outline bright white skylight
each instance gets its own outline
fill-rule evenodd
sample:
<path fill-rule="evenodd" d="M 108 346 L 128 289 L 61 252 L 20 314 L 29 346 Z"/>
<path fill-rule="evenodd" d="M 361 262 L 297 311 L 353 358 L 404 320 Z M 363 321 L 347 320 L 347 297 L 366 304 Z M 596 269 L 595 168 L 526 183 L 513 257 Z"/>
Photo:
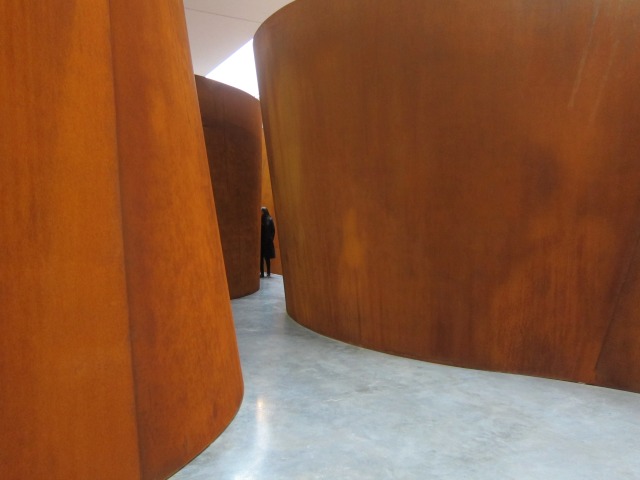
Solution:
<path fill-rule="evenodd" d="M 252 39 L 239 49 L 209 73 L 206 77 L 232 86 L 242 90 L 259 99 L 259 95 L 253 50 L 253 41 Z"/>

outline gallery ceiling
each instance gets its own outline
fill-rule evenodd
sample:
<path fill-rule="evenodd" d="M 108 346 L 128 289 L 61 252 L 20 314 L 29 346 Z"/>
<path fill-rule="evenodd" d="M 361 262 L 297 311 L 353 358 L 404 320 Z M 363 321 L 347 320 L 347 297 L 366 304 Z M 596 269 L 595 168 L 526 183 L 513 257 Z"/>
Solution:
<path fill-rule="evenodd" d="M 184 0 L 185 9 L 194 73 L 201 75 L 206 75 L 253 37 L 254 33 L 263 21 L 292 0 Z"/>

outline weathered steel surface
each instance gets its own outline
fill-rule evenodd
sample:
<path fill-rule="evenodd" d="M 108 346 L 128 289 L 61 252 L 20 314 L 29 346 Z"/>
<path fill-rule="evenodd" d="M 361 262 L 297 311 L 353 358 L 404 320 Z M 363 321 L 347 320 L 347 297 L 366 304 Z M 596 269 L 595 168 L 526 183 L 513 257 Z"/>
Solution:
<path fill-rule="evenodd" d="M 195 78 L 216 208 L 228 283 L 231 298 L 238 298 L 255 292 L 259 289 L 260 223 L 260 206 L 262 162 L 262 121 L 259 101 L 251 95 L 228 85 L 199 76 Z"/>
<path fill-rule="evenodd" d="M 463 366 L 614 385 L 640 391 L 637 305 L 640 292 L 634 285 L 640 217 L 640 2 L 531 0 L 478 1 L 403 0 L 373 3 L 366 0 L 297 0 L 263 23 L 254 40 L 268 152 L 279 219 L 288 312 L 299 322 L 319 332 L 363 346 L 427 360 Z M 628 346 L 600 357 L 601 374 L 596 379 L 596 366 L 605 340 L 619 344 L 625 338 Z"/>
<path fill-rule="evenodd" d="M 0 209 L 0 478 L 101 479 L 164 478 L 194 457 L 226 427 L 239 407 L 243 388 L 188 48 L 182 1 L 176 0 L 154 4 L 88 0 L 36 2 L 9 0 L 0 3 Z"/>

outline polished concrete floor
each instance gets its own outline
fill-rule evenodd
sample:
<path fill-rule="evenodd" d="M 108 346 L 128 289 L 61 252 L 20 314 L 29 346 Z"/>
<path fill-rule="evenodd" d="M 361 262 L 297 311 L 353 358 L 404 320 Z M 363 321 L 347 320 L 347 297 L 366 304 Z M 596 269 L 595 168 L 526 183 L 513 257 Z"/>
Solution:
<path fill-rule="evenodd" d="M 293 322 L 286 314 L 281 276 L 262 279 L 260 292 L 232 302 L 246 387 L 242 409 L 226 431 L 202 454 L 174 476 L 174 480 L 351 479 L 459 479 L 522 480 L 533 479 L 610 480 L 640 479 L 640 395 L 626 392 L 571 383 L 443 366 L 405 359 L 357 348 L 318 335 Z"/>

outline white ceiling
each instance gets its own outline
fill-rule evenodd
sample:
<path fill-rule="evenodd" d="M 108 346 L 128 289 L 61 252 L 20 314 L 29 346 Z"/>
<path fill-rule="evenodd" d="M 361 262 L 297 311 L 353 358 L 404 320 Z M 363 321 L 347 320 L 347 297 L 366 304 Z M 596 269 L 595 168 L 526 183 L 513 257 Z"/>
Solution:
<path fill-rule="evenodd" d="M 276 11 L 293 0 L 184 0 L 185 9 L 194 73 L 200 75 L 206 75 L 243 45 L 250 40 L 261 23 Z"/>

